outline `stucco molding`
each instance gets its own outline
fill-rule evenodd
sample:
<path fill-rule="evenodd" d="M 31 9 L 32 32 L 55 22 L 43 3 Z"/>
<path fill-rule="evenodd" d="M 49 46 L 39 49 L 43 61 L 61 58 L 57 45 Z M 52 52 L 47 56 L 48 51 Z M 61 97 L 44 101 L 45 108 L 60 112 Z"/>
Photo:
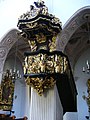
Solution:
<path fill-rule="evenodd" d="M 84 7 L 80 9 L 74 14 L 73 15 L 66 23 L 63 28 L 61 33 L 58 35 L 57 40 L 57 45 L 58 43 L 57 49 L 61 51 L 64 51 L 65 50 L 65 46 L 66 46 L 69 40 L 74 33 L 80 26 L 86 22 L 86 20 L 84 16 L 85 16 L 85 14 L 89 13 L 90 15 L 90 6 L 85 6 L 87 7 Z"/>
<path fill-rule="evenodd" d="M 14 44 L 18 39 L 17 32 L 18 34 L 18 30 L 17 29 L 13 29 L 11 30 L 1 39 L 0 44 L 0 74 L 2 74 L 4 65 L 5 63 L 5 61 L 10 50 Z M 0 80 L 1 82 L 1 78 L 0 76 Z"/>

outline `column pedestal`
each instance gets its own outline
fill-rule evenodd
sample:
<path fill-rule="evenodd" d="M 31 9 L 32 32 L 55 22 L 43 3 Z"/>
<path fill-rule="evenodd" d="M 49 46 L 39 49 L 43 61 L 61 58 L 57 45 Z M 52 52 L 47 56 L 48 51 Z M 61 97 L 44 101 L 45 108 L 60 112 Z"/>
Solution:
<path fill-rule="evenodd" d="M 37 92 L 32 87 L 31 90 L 31 105 L 30 116 L 30 120 L 63 120 L 63 110 L 60 100 L 58 93 L 57 88 L 55 85 L 53 89 L 50 89 L 41 96 L 39 96 Z"/>

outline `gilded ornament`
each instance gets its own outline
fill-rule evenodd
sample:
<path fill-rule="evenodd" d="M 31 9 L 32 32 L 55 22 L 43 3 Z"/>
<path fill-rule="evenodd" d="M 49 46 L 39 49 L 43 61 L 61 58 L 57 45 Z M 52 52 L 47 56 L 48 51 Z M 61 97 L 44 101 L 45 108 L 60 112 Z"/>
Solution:
<path fill-rule="evenodd" d="M 56 50 L 56 36 L 55 36 L 51 38 L 53 39 L 51 40 L 49 40 L 49 44 L 50 50 L 51 52 Z"/>
<path fill-rule="evenodd" d="M 36 35 L 36 39 L 38 43 L 44 43 L 46 40 L 46 38 L 43 33 L 38 34 Z"/>
<path fill-rule="evenodd" d="M 40 60 L 40 64 L 39 62 L 41 72 L 45 72 L 46 70 L 46 63 L 43 59 L 41 62 Z"/>
<path fill-rule="evenodd" d="M 35 89 L 40 96 L 43 94 L 46 89 L 50 89 L 50 88 L 54 87 L 54 86 L 56 82 L 54 79 L 55 78 L 49 77 L 50 78 L 45 77 L 45 79 L 41 78 L 36 77 L 38 78 L 33 78 L 27 77 L 25 81 L 26 81 L 26 83 Z"/>
<path fill-rule="evenodd" d="M 10 78 L 7 76 L 5 76 L 1 83 L 0 88 L 0 109 L 5 110 L 11 110 L 12 108 L 13 101 L 14 89 L 14 84 L 11 79 L 12 78 Z"/>
<path fill-rule="evenodd" d="M 26 53 L 27 58 L 25 58 L 24 71 L 25 76 L 26 80 L 25 80 L 27 84 L 34 88 L 39 93 L 37 94 L 42 95 L 46 89 L 52 88 L 55 84 L 56 83 L 55 76 L 56 75 L 64 73 L 63 65 L 64 65 L 63 57 L 59 54 L 57 53 L 56 48 L 56 38 L 58 33 L 62 30 L 61 25 L 61 24 L 58 18 L 57 18 L 53 15 L 48 13 L 48 8 L 45 6 L 44 1 L 40 0 L 41 1 L 35 2 L 33 3 L 35 4 L 30 6 L 30 11 L 26 13 L 21 16 L 18 22 L 18 28 L 22 30 L 26 35 L 27 33 L 27 37 L 29 44 L 30 48 L 30 52 Z M 65 64 L 66 66 L 66 63 Z"/>
<path fill-rule="evenodd" d="M 86 99 L 86 102 L 90 110 L 90 79 L 88 79 L 87 81 L 87 85 L 88 89 L 87 87 L 88 96 L 82 95 L 84 96 L 82 96 L 85 101 Z"/>
<path fill-rule="evenodd" d="M 28 74 L 33 73 L 38 73 L 42 72 L 46 73 L 44 72 L 49 73 L 55 73 L 53 72 L 57 73 L 61 73 L 66 72 L 68 73 L 69 72 L 68 69 L 68 62 L 66 58 L 65 57 L 61 57 L 61 55 L 57 55 L 53 56 L 55 55 L 51 55 L 47 56 L 46 54 L 42 54 L 41 52 L 41 54 L 30 56 L 25 58 L 24 73 L 26 73 L 26 70 Z M 63 66 L 64 64 L 64 68 Z"/>
<path fill-rule="evenodd" d="M 37 26 L 37 23 L 29 23 L 25 25 L 29 28 L 33 28 Z"/>

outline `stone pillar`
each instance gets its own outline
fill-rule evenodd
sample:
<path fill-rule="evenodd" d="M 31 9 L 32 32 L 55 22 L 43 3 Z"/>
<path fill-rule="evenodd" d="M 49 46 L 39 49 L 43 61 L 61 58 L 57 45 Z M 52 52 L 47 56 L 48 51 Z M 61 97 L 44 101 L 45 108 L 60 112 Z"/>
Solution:
<path fill-rule="evenodd" d="M 24 116 L 27 116 L 28 118 L 28 120 L 30 120 L 29 116 L 30 118 L 30 106 L 31 94 L 31 90 L 30 86 L 26 85 L 25 89 L 26 91 L 26 95 L 24 99 L 25 99 L 25 109 L 24 113 L 25 111 Z"/>
<path fill-rule="evenodd" d="M 63 120 L 63 110 L 60 100 L 58 93 L 57 88 L 58 87 L 54 86 L 55 87 L 49 90 L 41 96 L 39 96 L 37 92 L 32 88 L 31 89 L 31 105 L 30 116 L 30 120 Z"/>

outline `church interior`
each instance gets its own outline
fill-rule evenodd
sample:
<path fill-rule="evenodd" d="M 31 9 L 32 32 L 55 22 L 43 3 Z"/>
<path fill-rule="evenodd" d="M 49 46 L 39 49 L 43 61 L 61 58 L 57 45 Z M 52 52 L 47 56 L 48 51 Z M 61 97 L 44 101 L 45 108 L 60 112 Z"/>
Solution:
<path fill-rule="evenodd" d="M 57 3 L 54 6 L 55 0 L 44 0 L 32 1 L 32 3 L 27 0 L 26 3 L 22 3 L 30 8 L 27 13 L 27 8 L 22 8 L 25 9 L 24 13 L 17 13 L 18 17 L 15 18 L 11 16 L 7 15 L 7 19 L 3 20 L 0 24 L 1 28 L 0 33 L 1 33 L 0 40 L 0 120 L 61 120 L 90 120 L 90 3 L 88 0 L 86 5 L 80 6 L 79 9 L 75 10 L 73 14 L 69 18 L 64 21 L 64 25 L 62 25 L 62 20 L 58 18 L 60 15 L 60 12 L 57 18 L 57 10 L 55 15 L 55 8 L 59 10 Z M 1 0 L 0 8 L 2 12 L 5 7 L 6 3 L 9 1 L 10 3 L 6 5 L 12 5 L 10 0 Z M 3 22 L 10 25 L 7 30 L 3 30 L 5 26 L 2 29 Z M 7 21 L 9 16 L 11 21 L 15 20 L 15 23 L 11 24 Z M 0 12 L 2 14 L 8 14 L 6 13 Z"/>

